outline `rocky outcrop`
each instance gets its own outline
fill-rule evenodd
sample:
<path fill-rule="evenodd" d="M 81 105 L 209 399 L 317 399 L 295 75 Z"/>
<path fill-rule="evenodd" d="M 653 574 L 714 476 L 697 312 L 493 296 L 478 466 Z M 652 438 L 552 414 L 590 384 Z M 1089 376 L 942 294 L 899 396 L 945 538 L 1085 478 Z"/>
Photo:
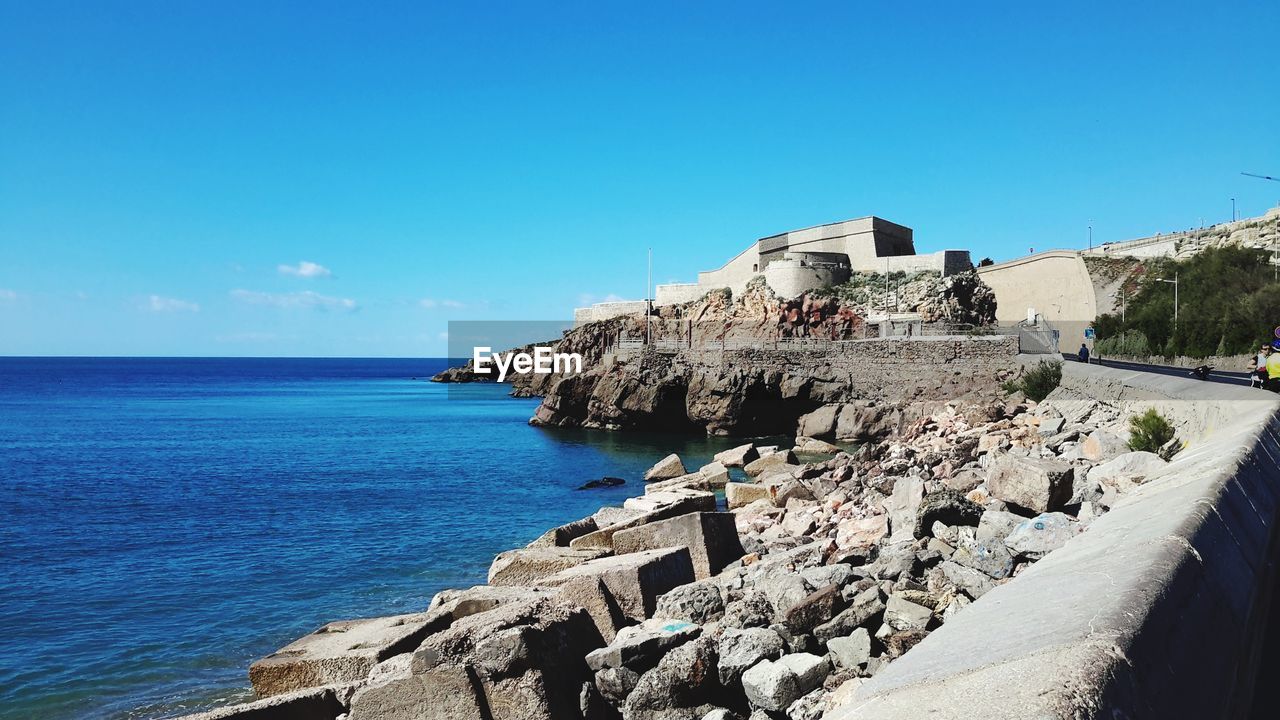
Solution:
<path fill-rule="evenodd" d="M 1166 462 L 1151 454 L 1131 453 L 1097 461 L 1081 450 L 1089 438 L 1124 433 L 1122 418 L 1109 406 L 1052 398 L 1039 405 L 1016 398 L 982 404 L 947 403 L 927 414 L 904 420 L 893 438 L 802 465 L 790 450 L 737 447 L 729 460 L 760 455 L 747 465 L 750 481 L 725 485 L 731 512 L 718 511 L 704 478 L 728 473 L 718 462 L 662 482 L 668 485 L 545 533 L 527 547 L 500 553 L 492 565 L 489 586 L 441 592 L 422 614 L 330 624 L 253 665 L 258 693 L 279 698 L 262 716 L 262 702 L 220 712 L 218 718 L 282 718 L 321 705 L 314 717 L 332 720 L 341 712 L 356 720 L 431 718 L 670 720 L 737 717 L 816 718 L 850 700 L 854 690 L 992 589 L 1016 580 L 1026 568 L 1071 542 L 1133 487 L 1158 480 Z"/>

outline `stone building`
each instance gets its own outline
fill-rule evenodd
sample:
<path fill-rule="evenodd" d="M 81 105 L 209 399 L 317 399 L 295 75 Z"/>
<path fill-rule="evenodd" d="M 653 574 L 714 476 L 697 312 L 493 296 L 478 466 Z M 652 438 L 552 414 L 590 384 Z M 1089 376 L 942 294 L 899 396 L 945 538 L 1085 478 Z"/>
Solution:
<path fill-rule="evenodd" d="M 712 290 L 727 289 L 736 294 L 742 292 L 751 280 L 761 276 L 779 296 L 794 297 L 806 291 L 847 281 L 853 272 L 908 272 L 929 270 L 948 275 L 972 269 L 969 254 L 966 250 L 946 250 L 924 255 L 915 254 L 912 229 L 874 216 L 860 218 L 791 231 L 758 239 L 718 269 L 699 272 L 697 282 L 664 284 L 655 287 L 655 302 L 658 306 L 693 302 Z M 643 300 L 599 305 L 574 310 L 576 322 L 589 322 L 643 309 Z"/>

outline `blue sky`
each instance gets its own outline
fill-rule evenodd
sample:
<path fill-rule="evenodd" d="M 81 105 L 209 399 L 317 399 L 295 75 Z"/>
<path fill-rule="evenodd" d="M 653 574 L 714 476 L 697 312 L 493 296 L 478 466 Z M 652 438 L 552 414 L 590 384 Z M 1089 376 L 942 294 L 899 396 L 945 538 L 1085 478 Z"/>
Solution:
<path fill-rule="evenodd" d="M 443 354 L 447 320 L 564 319 L 583 301 L 643 295 L 645 248 L 653 247 L 655 281 L 693 280 L 697 270 L 717 267 L 755 237 L 870 213 L 913 227 L 919 252 L 962 247 L 1000 260 L 1034 249 L 1082 246 L 1091 221 L 1099 243 L 1229 219 L 1234 196 L 1242 215 L 1259 215 L 1280 200 L 1280 184 L 1242 177 L 1241 170 L 1280 176 L 1280 62 L 1275 51 L 1280 4 L 966 3 L 518 3 L 0 2 L 0 354 L 421 356 Z"/>

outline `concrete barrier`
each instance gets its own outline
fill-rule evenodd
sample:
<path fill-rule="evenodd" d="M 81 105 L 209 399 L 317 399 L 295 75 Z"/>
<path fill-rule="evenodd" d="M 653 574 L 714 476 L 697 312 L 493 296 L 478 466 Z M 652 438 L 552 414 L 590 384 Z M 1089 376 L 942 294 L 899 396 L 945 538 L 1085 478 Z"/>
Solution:
<path fill-rule="evenodd" d="M 1106 718 L 1232 718 L 1247 717 L 1276 578 L 1277 522 L 1280 517 L 1280 398 L 1260 390 L 1067 363 L 1059 395 L 1093 397 L 1134 412 L 1153 405 L 1174 419 L 1187 446 L 1169 465 L 1078 536 L 1009 583 L 992 590 L 860 688 L 852 702 L 827 716 L 841 720 Z"/>

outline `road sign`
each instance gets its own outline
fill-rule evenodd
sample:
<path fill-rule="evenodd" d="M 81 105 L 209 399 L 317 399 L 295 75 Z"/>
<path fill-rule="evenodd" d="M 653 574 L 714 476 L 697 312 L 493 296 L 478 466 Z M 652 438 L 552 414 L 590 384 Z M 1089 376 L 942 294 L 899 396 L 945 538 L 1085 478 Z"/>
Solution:
<path fill-rule="evenodd" d="M 1084 329 L 1084 339 L 1089 340 L 1095 339 L 1096 335 L 1095 329 L 1091 327 Z M 1280 333 L 1280 329 L 1280 328 L 1277 328 L 1277 332 Z M 1280 339 L 1280 334 L 1276 336 Z"/>

